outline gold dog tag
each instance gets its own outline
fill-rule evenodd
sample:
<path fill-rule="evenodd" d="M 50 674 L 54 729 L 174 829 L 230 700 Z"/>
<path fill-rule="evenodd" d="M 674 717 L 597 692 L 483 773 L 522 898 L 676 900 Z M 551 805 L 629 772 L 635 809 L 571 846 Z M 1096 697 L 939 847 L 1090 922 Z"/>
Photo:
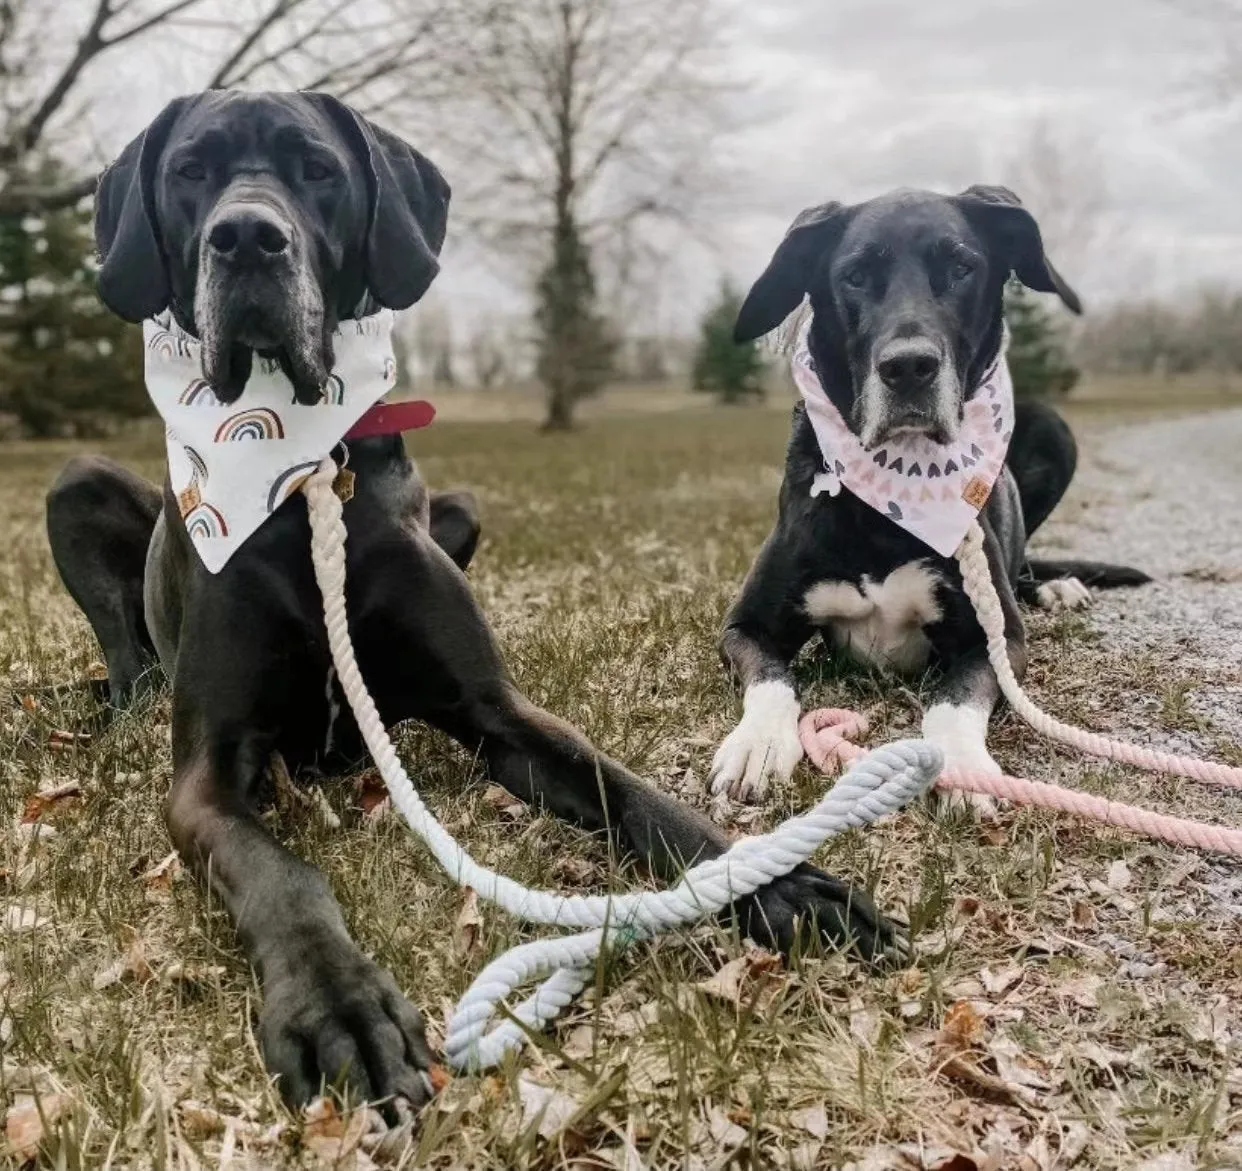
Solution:
<path fill-rule="evenodd" d="M 342 466 L 338 471 L 333 483 L 333 491 L 343 503 L 352 499 L 354 492 L 355 473 Z"/>

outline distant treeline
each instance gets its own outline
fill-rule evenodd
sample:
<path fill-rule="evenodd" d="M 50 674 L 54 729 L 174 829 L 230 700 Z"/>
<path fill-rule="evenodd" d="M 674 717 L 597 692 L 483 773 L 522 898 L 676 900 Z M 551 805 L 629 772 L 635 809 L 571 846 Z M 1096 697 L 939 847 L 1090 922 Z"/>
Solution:
<path fill-rule="evenodd" d="M 1242 373 L 1242 292 L 1211 288 L 1199 290 L 1177 303 L 1156 300 L 1125 302 L 1090 314 L 1084 321 L 1075 346 L 1075 355 L 1080 365 L 1087 371 L 1105 373 L 1172 375 L 1201 372 Z"/>

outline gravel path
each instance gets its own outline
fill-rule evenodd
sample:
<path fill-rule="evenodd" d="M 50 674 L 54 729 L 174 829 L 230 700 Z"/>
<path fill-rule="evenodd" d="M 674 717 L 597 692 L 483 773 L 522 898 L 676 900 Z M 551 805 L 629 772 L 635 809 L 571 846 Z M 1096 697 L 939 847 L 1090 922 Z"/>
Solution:
<path fill-rule="evenodd" d="M 1089 618 L 1109 649 L 1155 650 L 1202 675 L 1206 686 L 1193 692 L 1193 706 L 1223 734 L 1242 744 L 1242 408 L 1175 419 L 1078 429 L 1080 448 L 1079 468 L 1070 495 L 1037 536 L 1033 547 L 1048 555 L 1071 555 L 1138 566 L 1158 580 L 1147 588 L 1099 593 Z"/>

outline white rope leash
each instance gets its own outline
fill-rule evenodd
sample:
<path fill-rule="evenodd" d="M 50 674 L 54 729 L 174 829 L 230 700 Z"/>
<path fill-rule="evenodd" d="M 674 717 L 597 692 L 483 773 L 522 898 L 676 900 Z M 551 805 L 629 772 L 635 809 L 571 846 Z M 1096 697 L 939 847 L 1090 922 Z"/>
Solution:
<path fill-rule="evenodd" d="M 546 1026 L 587 985 L 600 952 L 607 946 L 624 946 L 715 914 L 795 868 L 825 841 L 847 829 L 865 826 L 900 808 L 930 787 L 944 765 L 941 752 L 924 741 L 902 741 L 870 754 L 846 774 L 812 810 L 787 821 L 768 834 L 739 841 L 724 854 L 691 868 L 673 889 L 616 896 L 571 896 L 528 888 L 474 861 L 427 809 L 407 776 L 361 676 L 349 637 L 345 598 L 345 531 L 342 504 L 332 487 L 338 470 L 329 456 L 306 483 L 315 577 L 323 596 L 326 628 L 336 672 L 366 744 L 397 808 L 451 877 L 517 917 L 530 922 L 584 929 L 580 934 L 543 939 L 515 947 L 488 965 L 463 996 L 447 1028 L 445 1059 L 457 1070 L 490 1068 L 525 1040 L 523 1030 L 509 1020 L 487 1031 L 499 1003 L 532 980 L 544 980 L 512 1013 L 532 1031 Z"/>
<path fill-rule="evenodd" d="M 1016 678 L 1008 654 L 1003 610 L 992 579 L 984 545 L 984 534 L 978 522 L 973 522 L 957 552 L 964 587 L 987 639 L 988 656 L 1002 692 L 1011 707 L 1038 733 L 1084 752 L 1151 771 L 1181 776 L 1205 783 L 1242 787 L 1242 768 L 1149 749 L 1077 728 L 1048 715 L 1026 696 Z"/>

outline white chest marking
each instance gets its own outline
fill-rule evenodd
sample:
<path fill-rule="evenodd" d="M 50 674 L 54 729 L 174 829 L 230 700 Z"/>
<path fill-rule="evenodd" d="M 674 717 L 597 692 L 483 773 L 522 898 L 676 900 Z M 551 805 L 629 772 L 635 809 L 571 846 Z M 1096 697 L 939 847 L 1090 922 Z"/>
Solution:
<path fill-rule="evenodd" d="M 835 643 L 860 660 L 903 672 L 918 671 L 926 665 L 932 647 L 922 628 L 939 621 L 943 614 L 936 600 L 936 589 L 941 580 L 940 574 L 917 561 L 896 568 L 881 583 L 864 576 L 859 585 L 840 581 L 821 581 L 810 587 L 803 598 L 804 610 L 813 623 L 828 628 Z"/>

